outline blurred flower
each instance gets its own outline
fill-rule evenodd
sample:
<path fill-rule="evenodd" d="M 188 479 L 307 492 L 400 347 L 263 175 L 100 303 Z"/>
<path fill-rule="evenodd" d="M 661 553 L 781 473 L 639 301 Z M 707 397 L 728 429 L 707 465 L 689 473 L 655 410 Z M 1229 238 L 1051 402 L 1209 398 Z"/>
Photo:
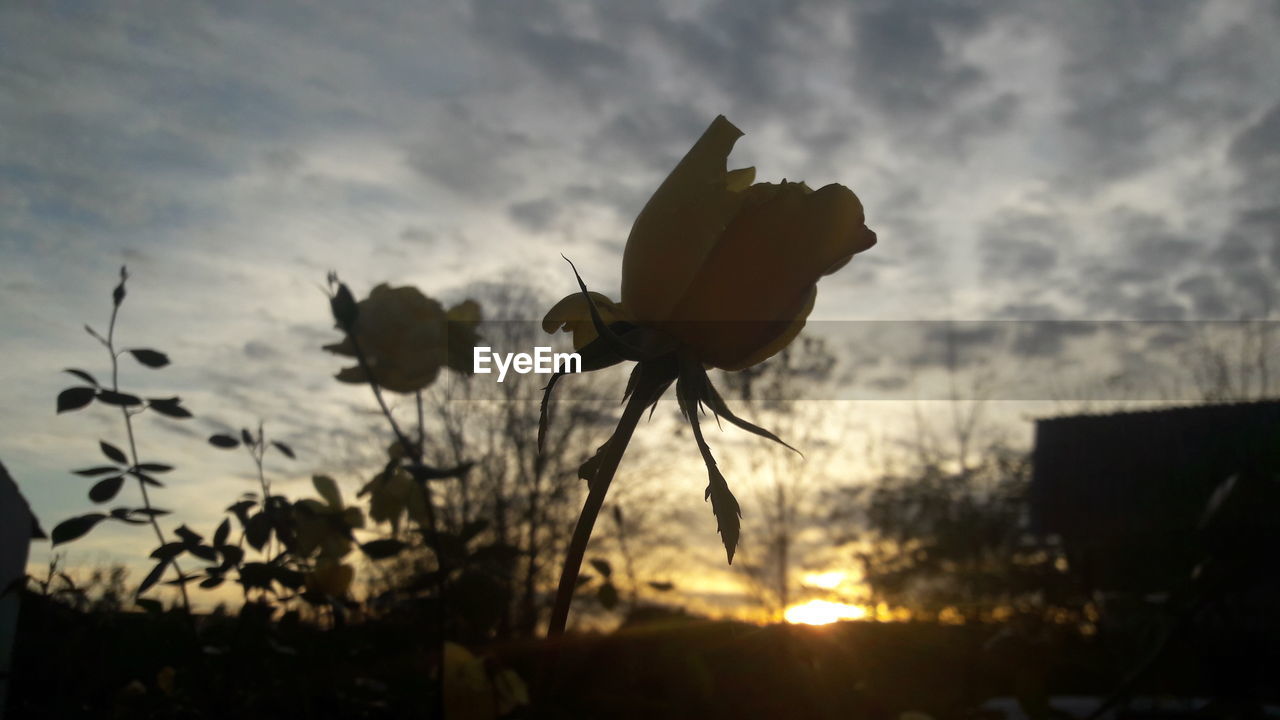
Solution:
<path fill-rule="evenodd" d="M 658 330 L 688 348 L 706 365 L 732 370 L 748 368 L 777 353 L 798 335 L 816 300 L 816 281 L 844 266 L 853 255 L 874 246 L 877 235 L 866 227 L 863 208 L 857 197 L 843 185 L 831 184 L 814 191 L 802 182 L 754 183 L 755 168 L 726 171 L 726 158 L 742 132 L 720 115 L 654 193 L 635 221 L 624 252 L 621 305 L 592 294 L 603 319 L 626 319 Z M 595 333 L 584 298 L 580 295 L 560 301 L 544 318 L 544 329 L 573 331 L 575 347 L 583 347 Z"/>
<path fill-rule="evenodd" d="M 354 334 L 379 387 L 402 393 L 412 393 L 430 385 L 444 366 L 469 375 L 472 370 L 472 351 L 478 339 L 476 327 L 481 320 L 481 308 L 475 301 L 468 300 L 447 309 L 412 286 L 394 288 L 381 283 L 373 289 L 367 298 L 356 303 Z M 342 369 L 336 376 L 339 381 L 362 384 L 369 380 L 359 364 Z M 325 346 L 325 351 L 356 358 L 356 344 L 349 334 L 341 342 Z"/>
<path fill-rule="evenodd" d="M 508 669 L 490 668 L 484 660 L 475 656 L 463 646 L 447 641 L 444 645 L 443 672 L 443 683 L 445 706 L 448 717 L 475 720 L 489 720 L 506 716 L 522 706 L 528 705 L 530 700 L 527 688 L 518 674 Z"/>
<path fill-rule="evenodd" d="M 321 560 L 315 568 L 305 576 L 305 584 L 308 591 L 339 598 L 343 597 L 347 594 L 354 577 L 354 569 L 349 565 L 332 560 Z"/>
<path fill-rule="evenodd" d="M 353 546 L 352 529 L 364 528 L 364 515 L 359 507 L 345 507 L 335 481 L 327 476 L 317 474 L 313 479 L 313 485 L 324 500 L 304 499 L 293 504 L 297 530 L 296 542 L 298 554 L 305 558 L 317 553 L 321 560 L 337 560 L 349 553 Z"/>

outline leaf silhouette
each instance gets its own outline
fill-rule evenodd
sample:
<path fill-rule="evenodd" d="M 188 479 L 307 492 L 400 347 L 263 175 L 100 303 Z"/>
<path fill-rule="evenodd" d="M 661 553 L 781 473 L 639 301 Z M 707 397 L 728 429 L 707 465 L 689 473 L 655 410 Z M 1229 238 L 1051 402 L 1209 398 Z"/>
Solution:
<path fill-rule="evenodd" d="M 168 560 L 161 560 L 148 574 L 140 584 L 134 596 L 140 596 L 158 582 L 168 565 Z"/>
<path fill-rule="evenodd" d="M 121 471 L 121 468 L 114 466 L 98 466 L 74 471 L 75 474 L 87 477 L 91 477 L 119 472 Z"/>
<path fill-rule="evenodd" d="M 182 542 L 170 542 L 164 544 L 152 551 L 150 558 L 167 561 L 176 557 L 186 550 L 186 544 Z"/>
<path fill-rule="evenodd" d="M 74 387 L 63 390 L 57 397 L 57 414 L 82 408 L 89 404 L 94 398 L 97 392 L 94 388 L 88 387 Z"/>
<path fill-rule="evenodd" d="M 106 478 L 96 483 L 89 491 L 89 497 L 93 502 L 100 503 L 106 502 L 114 498 L 118 493 L 122 487 L 124 478 L 123 475 L 117 475 L 112 477 Z"/>
<path fill-rule="evenodd" d="M 608 579 L 611 575 L 612 569 L 610 564 L 606 561 L 602 559 L 593 559 L 589 562 L 604 578 Z"/>
<path fill-rule="evenodd" d="M 127 456 L 117 447 L 105 441 L 100 441 L 100 447 L 104 455 L 109 459 L 115 462 L 123 464 L 128 464 Z"/>
<path fill-rule="evenodd" d="M 141 463 L 136 466 L 137 470 L 148 472 L 161 473 L 172 471 L 174 466 L 160 463 Z"/>
<path fill-rule="evenodd" d="M 383 539 L 369 542 L 361 545 L 362 551 L 372 559 L 376 560 L 388 558 L 397 554 L 407 547 L 403 541 L 392 539 Z"/>
<path fill-rule="evenodd" d="M 107 404 L 125 407 L 129 407 L 142 404 L 142 400 L 135 395 L 108 390 L 103 390 L 97 391 L 97 395 L 98 400 Z"/>
<path fill-rule="evenodd" d="M 192 417 L 192 413 L 180 405 L 180 397 L 173 397 L 171 398 L 147 398 L 148 406 L 153 410 L 168 417 L 179 419 L 184 419 Z"/>
<path fill-rule="evenodd" d="M 170 360 L 166 354 L 152 349 L 129 349 L 128 352 L 140 363 L 149 368 L 160 368 L 169 364 Z"/>
<path fill-rule="evenodd" d="M 231 529 L 230 522 L 230 518 L 224 518 L 222 522 L 219 525 L 214 534 L 212 543 L 216 546 L 220 546 L 224 545 Z"/>
<path fill-rule="evenodd" d="M 96 387 L 99 385 L 98 381 L 89 373 L 83 370 L 72 368 L 67 368 L 62 371 L 71 374 L 87 382 Z"/>
<path fill-rule="evenodd" d="M 741 508 L 718 467 L 700 428 L 699 412 L 702 399 L 699 395 L 700 386 L 705 386 L 697 375 L 687 369 L 693 363 L 683 363 L 677 385 L 677 398 L 681 408 L 687 418 L 708 471 L 709 483 L 704 498 L 711 501 L 713 512 L 717 520 L 717 526 L 726 550 L 728 563 L 732 564 L 741 529 Z M 696 371 L 702 373 L 701 379 L 705 381 L 705 373 L 698 364 Z"/>
<path fill-rule="evenodd" d="M 216 447 L 227 449 L 235 448 L 239 446 L 239 441 L 227 434 L 216 434 L 208 437 L 208 442 Z"/>
<path fill-rule="evenodd" d="M 66 520 L 58 524 L 51 533 L 51 541 L 54 546 L 77 539 L 87 533 L 108 515 L 100 513 L 91 513 Z"/>
<path fill-rule="evenodd" d="M 597 597 L 603 607 L 607 610 L 613 610 L 619 605 L 619 593 L 616 587 L 611 582 L 607 582 L 598 588 L 597 593 Z"/>
<path fill-rule="evenodd" d="M 296 455 L 290 446 L 280 441 L 272 441 L 272 445 L 280 452 L 290 459 L 296 459 Z"/>

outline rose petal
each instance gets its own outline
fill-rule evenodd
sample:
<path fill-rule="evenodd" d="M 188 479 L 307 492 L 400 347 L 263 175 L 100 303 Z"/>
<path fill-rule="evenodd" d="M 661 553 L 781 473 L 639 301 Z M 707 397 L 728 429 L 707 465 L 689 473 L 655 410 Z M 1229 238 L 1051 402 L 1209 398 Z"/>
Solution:
<path fill-rule="evenodd" d="M 555 333 L 558 329 L 571 333 L 575 350 L 580 349 L 598 337 L 586 300 L 580 292 L 561 299 L 545 315 L 542 324 L 543 330 L 548 333 Z M 630 314 L 620 305 L 602 294 L 593 291 L 589 293 L 603 321 L 607 324 L 623 320 L 630 320 Z"/>
<path fill-rule="evenodd" d="M 745 194 L 747 202 L 725 231 L 686 294 L 673 310 L 664 329 L 698 350 L 703 361 L 721 368 L 737 367 L 773 345 L 778 338 L 794 331 L 793 321 L 806 315 L 818 278 L 874 243 L 874 235 L 865 229 L 862 207 L 855 195 L 842 186 L 830 185 L 812 192 L 799 183 L 753 185 Z"/>
<path fill-rule="evenodd" d="M 742 193 L 731 190 L 726 165 L 727 156 L 742 132 L 722 116 L 718 116 L 651 197 L 635 221 L 624 252 L 622 287 L 622 302 L 638 321 L 659 322 L 668 318 L 675 305 L 687 290 L 718 241 L 719 235 L 742 202 Z M 735 170 L 732 186 L 743 186 L 744 172 Z"/>

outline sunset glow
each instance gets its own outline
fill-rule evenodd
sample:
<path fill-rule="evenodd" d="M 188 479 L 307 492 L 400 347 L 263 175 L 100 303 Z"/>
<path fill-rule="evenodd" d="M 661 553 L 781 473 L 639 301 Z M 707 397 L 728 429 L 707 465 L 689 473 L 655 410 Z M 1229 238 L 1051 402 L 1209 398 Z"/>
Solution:
<path fill-rule="evenodd" d="M 811 573 L 804 576 L 803 580 L 805 584 L 814 587 L 830 590 L 835 588 L 847 579 L 847 572 L 840 570 L 833 570 L 819 573 Z"/>
<path fill-rule="evenodd" d="M 784 617 L 787 622 L 795 624 L 823 625 L 845 620 L 857 620 L 865 618 L 868 614 L 866 608 L 860 606 L 822 600 L 813 600 L 793 606 L 785 610 Z"/>

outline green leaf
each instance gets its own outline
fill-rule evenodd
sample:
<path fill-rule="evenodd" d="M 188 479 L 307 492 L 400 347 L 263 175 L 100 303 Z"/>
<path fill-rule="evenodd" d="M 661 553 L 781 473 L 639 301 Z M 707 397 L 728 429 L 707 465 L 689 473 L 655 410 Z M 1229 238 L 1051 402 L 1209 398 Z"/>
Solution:
<path fill-rule="evenodd" d="M 117 447 L 105 441 L 100 441 L 100 448 L 104 455 L 109 459 L 115 462 L 123 464 L 127 464 L 128 460 L 125 454 Z"/>
<path fill-rule="evenodd" d="M 108 516 L 102 513 L 91 513 L 63 521 L 56 526 L 51 533 L 51 541 L 54 546 L 77 539 L 87 533 Z"/>
<path fill-rule="evenodd" d="M 152 368 L 160 368 L 168 365 L 170 361 L 167 355 L 161 352 L 150 349 L 129 349 L 128 351 L 138 362 L 147 367 Z"/>
<path fill-rule="evenodd" d="M 93 400 L 97 392 L 94 388 L 88 387 L 74 387 L 63 390 L 57 397 L 57 413 L 67 412 L 85 407 Z"/>
<path fill-rule="evenodd" d="M 91 500 L 96 503 L 101 503 L 109 501 L 117 495 L 123 484 L 124 479 L 123 475 L 117 475 L 98 481 L 90 490 L 88 495 Z"/>

